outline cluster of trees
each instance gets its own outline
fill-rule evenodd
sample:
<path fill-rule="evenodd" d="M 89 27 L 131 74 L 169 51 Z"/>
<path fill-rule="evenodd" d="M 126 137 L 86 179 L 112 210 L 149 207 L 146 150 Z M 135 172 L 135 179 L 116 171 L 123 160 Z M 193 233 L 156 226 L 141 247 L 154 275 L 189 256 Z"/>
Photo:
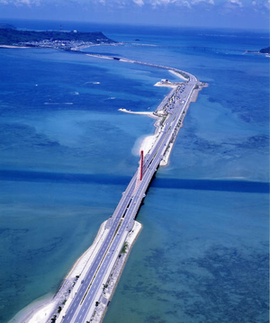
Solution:
<path fill-rule="evenodd" d="M 270 53 L 270 47 L 266 47 L 268 48 L 261 49 L 260 52 L 261 53 Z"/>
<path fill-rule="evenodd" d="M 57 40 L 66 41 L 80 41 L 96 43 L 101 43 L 99 42 L 108 43 L 115 43 L 108 38 L 101 32 L 71 32 L 49 31 L 31 31 L 25 30 L 27 31 L 13 29 L 9 28 L 0 28 L 0 45 L 13 45 L 21 43 L 28 42 L 48 40 L 53 41 Z"/>

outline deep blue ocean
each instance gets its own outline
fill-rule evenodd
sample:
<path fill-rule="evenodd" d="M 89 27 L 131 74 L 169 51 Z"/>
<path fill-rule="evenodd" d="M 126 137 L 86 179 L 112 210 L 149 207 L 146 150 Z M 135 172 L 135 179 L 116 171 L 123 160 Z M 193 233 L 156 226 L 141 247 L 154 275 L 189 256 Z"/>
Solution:
<path fill-rule="evenodd" d="M 173 150 L 169 166 L 159 169 L 137 218 L 143 225 L 143 229 L 132 251 L 105 318 L 104 323 L 268 323 L 269 285 L 269 247 L 268 243 L 269 215 L 269 58 L 255 54 L 244 54 L 245 50 L 257 50 L 269 46 L 269 33 L 238 30 L 228 30 L 117 26 L 61 22 L 64 30 L 101 31 L 111 39 L 125 43 L 121 46 L 97 46 L 84 49 L 84 52 L 104 53 L 182 69 L 192 73 L 210 86 L 200 92 L 197 102 L 191 105 Z M 121 113 L 117 109 L 124 108 L 139 111 L 155 110 L 169 90 L 152 86 L 162 78 L 176 79 L 173 75 L 163 70 L 110 60 L 102 60 L 84 55 L 45 49 L 6 49 L 0 48 L 0 143 L 1 147 L 0 172 L 0 323 L 6 323 L 20 310 L 37 299 L 54 294 L 77 258 L 91 245 L 101 223 L 112 214 L 125 188 L 138 165 L 139 146 L 143 137 L 154 133 L 154 120 L 146 117 Z M 58 30 L 60 22 L 8 21 L 19 28 L 40 30 L 53 29 Z"/>

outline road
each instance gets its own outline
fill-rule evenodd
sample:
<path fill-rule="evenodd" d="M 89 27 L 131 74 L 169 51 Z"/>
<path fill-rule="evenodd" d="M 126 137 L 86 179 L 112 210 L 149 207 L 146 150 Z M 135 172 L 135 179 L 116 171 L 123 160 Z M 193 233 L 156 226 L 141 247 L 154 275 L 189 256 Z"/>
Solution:
<path fill-rule="evenodd" d="M 109 231 L 99 250 L 98 251 L 94 260 L 90 266 L 69 307 L 65 310 L 65 314 L 60 323 L 76 323 L 87 322 L 91 316 L 97 301 L 97 295 L 101 288 L 109 269 L 117 259 L 118 255 L 115 251 L 122 247 L 125 239 L 132 227 L 140 206 L 153 177 L 170 144 L 175 140 L 186 112 L 189 106 L 191 96 L 195 87 L 200 83 L 196 77 L 186 72 L 180 71 L 176 69 L 170 69 L 176 72 L 181 72 L 188 77 L 188 81 L 184 83 L 185 85 L 171 91 L 167 97 L 167 113 L 160 128 L 159 134 L 154 145 L 144 158 L 143 171 L 143 179 L 138 184 L 138 170 L 134 175 L 122 196 L 113 214 L 109 220 L 110 226 Z M 159 66 L 160 68 L 169 69 L 168 68 Z M 163 99 L 162 105 L 166 103 Z"/>

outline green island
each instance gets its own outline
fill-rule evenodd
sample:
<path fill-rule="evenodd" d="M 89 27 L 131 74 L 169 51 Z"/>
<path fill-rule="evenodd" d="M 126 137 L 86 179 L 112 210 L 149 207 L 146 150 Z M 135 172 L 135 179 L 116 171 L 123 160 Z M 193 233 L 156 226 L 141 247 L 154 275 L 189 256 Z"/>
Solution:
<path fill-rule="evenodd" d="M 18 30 L 14 28 L 0 28 L 0 46 L 6 46 L 29 47 L 42 47 L 66 50 L 75 50 L 80 48 L 98 44 L 112 44 L 117 42 L 112 40 L 107 37 L 101 32 L 80 32 L 75 30 L 73 31 L 40 31 L 22 30 Z"/>
<path fill-rule="evenodd" d="M 268 48 L 264 48 L 260 50 L 260 53 L 266 53 L 270 54 L 270 47 L 266 47 Z"/>

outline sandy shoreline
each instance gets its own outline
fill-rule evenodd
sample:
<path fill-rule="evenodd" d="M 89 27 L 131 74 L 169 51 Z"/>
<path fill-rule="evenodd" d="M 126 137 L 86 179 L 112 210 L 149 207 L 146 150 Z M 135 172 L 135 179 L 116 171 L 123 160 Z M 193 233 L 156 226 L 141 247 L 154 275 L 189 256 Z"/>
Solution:
<path fill-rule="evenodd" d="M 142 141 L 140 148 L 140 152 L 142 149 L 146 155 L 149 151 L 153 146 L 156 140 L 158 135 L 156 133 L 155 135 L 151 135 L 147 136 L 143 139 L 143 143 Z"/>
<path fill-rule="evenodd" d="M 158 117 L 152 112 L 137 112 L 129 110 L 122 108 L 121 108 L 117 110 L 125 113 L 139 115 L 143 115 L 147 116 L 151 118 L 157 119 Z"/>
<path fill-rule="evenodd" d="M 0 48 L 4 48 L 15 49 L 15 48 L 24 49 L 28 48 L 28 49 L 32 47 L 20 46 L 6 45 L 0 45 Z"/>
<path fill-rule="evenodd" d="M 178 85 L 174 83 L 164 83 L 160 81 L 158 81 L 158 82 L 154 84 L 154 86 L 159 87 L 165 87 L 172 88 L 176 88 Z"/>
<path fill-rule="evenodd" d="M 39 320 L 34 320 L 37 322 L 46 322 L 52 310 L 53 309 L 49 307 L 55 306 L 52 304 L 53 300 L 53 296 L 55 295 L 46 295 L 31 303 L 18 312 L 8 323 L 21 323 L 32 322 L 32 318 L 42 311 L 44 319 L 42 320 L 41 316 Z"/>

